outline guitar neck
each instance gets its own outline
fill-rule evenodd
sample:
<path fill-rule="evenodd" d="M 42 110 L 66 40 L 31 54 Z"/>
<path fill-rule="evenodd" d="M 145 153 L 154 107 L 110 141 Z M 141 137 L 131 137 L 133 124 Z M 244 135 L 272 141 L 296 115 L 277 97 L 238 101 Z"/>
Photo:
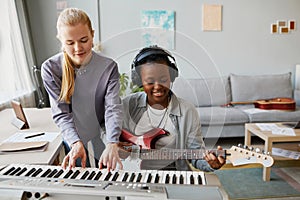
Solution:
<path fill-rule="evenodd" d="M 257 101 L 242 101 L 240 102 L 230 102 L 231 105 L 239 105 L 252 104 L 256 102 Z"/>
<path fill-rule="evenodd" d="M 190 160 L 197 159 L 204 159 L 204 155 L 206 151 L 207 150 L 197 149 L 159 149 L 161 150 L 153 149 L 142 149 L 141 148 L 139 157 L 143 160 L 181 160 L 192 159 Z M 222 156 L 226 159 L 226 150 L 209 150 L 217 156 Z"/>

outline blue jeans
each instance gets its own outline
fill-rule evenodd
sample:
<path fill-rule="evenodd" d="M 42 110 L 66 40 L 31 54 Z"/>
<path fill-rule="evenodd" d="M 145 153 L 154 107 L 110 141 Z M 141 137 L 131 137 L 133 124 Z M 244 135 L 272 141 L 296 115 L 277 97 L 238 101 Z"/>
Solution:
<path fill-rule="evenodd" d="M 93 158 L 94 156 L 95 162 L 95 164 L 98 169 L 99 166 L 99 160 L 101 155 L 105 148 L 105 144 L 103 142 L 100 138 L 101 137 L 96 137 L 92 139 L 91 142 L 94 153 Z M 87 144 L 84 144 L 85 149 L 87 157 L 86 162 L 86 167 L 91 167 L 90 160 L 89 161 L 89 156 L 90 152 L 88 151 Z M 71 149 L 69 145 L 64 141 L 63 142 L 66 156 L 70 151 Z M 75 163 L 77 167 L 81 167 L 81 158 L 77 158 Z"/>

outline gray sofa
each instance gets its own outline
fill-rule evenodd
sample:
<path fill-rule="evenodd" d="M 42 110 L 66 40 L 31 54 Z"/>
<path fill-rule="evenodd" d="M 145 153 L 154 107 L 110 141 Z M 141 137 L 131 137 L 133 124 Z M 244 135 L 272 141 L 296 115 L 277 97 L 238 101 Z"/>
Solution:
<path fill-rule="evenodd" d="M 283 97 L 295 98 L 294 99 L 298 105 L 300 102 L 300 92 L 293 89 L 291 81 L 291 73 L 284 74 L 247 76 L 231 74 L 228 76 L 224 77 L 201 79 L 184 79 L 180 77 L 176 79 L 171 90 L 178 96 L 187 100 L 196 106 L 196 108 L 199 113 L 202 126 L 203 136 L 206 138 L 233 137 L 240 137 L 244 136 L 244 123 L 272 122 L 300 121 L 300 110 L 297 106 L 296 111 L 264 110 L 255 108 L 253 103 L 236 105 L 232 106 L 226 106 L 231 102 L 251 102 L 262 99 L 269 99 Z"/>

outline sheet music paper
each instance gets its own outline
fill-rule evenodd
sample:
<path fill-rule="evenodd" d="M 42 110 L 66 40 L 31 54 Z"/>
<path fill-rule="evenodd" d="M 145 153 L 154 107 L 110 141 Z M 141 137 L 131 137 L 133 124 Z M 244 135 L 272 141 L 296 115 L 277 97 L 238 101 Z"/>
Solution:
<path fill-rule="evenodd" d="M 298 160 L 300 157 L 300 152 L 287 150 L 279 148 L 274 148 L 273 146 L 272 151 L 272 155 L 274 155 L 284 157 L 290 158 Z"/>
<path fill-rule="evenodd" d="M 281 135 L 291 136 L 295 136 L 295 133 L 293 129 L 291 128 L 280 127 L 277 125 L 273 123 L 256 123 L 256 126 L 259 127 L 260 130 L 265 131 L 271 131 L 273 135 L 274 134 Z"/>
<path fill-rule="evenodd" d="M 41 133 L 42 132 L 17 132 L 11 136 L 2 142 L 2 143 L 6 143 L 23 142 L 35 142 L 46 141 L 50 142 L 54 141 L 54 139 L 61 133 L 57 132 L 43 132 L 46 134 L 39 136 L 26 139 L 24 138 L 27 136 L 33 135 Z"/>

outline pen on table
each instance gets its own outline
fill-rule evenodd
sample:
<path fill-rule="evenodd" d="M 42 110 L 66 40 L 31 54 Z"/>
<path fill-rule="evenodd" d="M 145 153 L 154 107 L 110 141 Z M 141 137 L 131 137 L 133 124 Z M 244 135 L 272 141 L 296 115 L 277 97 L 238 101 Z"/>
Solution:
<path fill-rule="evenodd" d="M 31 136 L 26 136 L 25 139 L 27 139 L 35 137 L 44 135 L 46 133 L 37 133 L 39 134 L 29 135 Z"/>

